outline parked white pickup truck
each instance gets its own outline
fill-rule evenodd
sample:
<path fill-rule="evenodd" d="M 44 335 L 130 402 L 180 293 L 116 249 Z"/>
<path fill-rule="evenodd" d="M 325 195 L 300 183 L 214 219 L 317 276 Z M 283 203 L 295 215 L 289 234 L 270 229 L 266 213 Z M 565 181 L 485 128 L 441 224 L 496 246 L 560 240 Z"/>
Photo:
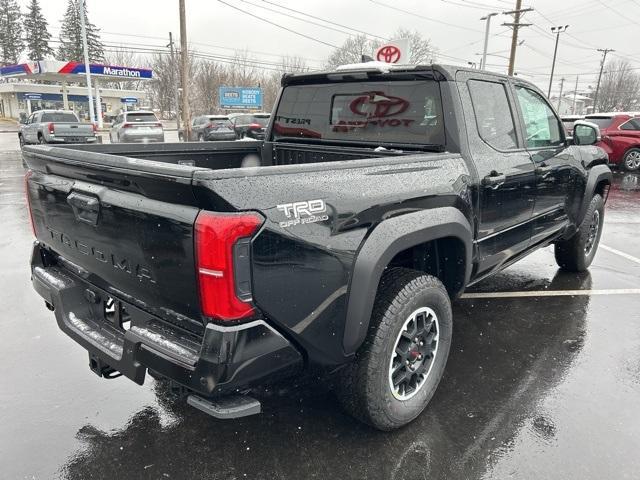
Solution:
<path fill-rule="evenodd" d="M 21 147 L 22 145 L 29 144 L 62 143 L 92 143 L 97 141 L 97 131 L 95 125 L 88 123 L 81 123 L 73 111 L 62 110 L 40 110 L 31 114 L 21 126 L 18 134 Z"/>

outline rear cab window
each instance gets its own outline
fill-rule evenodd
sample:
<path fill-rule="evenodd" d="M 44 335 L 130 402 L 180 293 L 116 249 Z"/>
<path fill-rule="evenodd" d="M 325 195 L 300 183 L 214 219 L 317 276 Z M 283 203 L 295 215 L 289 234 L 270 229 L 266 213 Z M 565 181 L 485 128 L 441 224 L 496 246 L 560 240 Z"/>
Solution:
<path fill-rule="evenodd" d="M 298 139 L 309 139 L 379 145 L 390 144 L 444 146 L 445 137 L 439 84 L 433 80 L 413 80 L 409 81 L 378 81 L 313 85 L 290 85 L 284 89 L 273 124 L 273 140 Z"/>
<path fill-rule="evenodd" d="M 157 117 L 152 113 L 131 113 L 127 115 L 127 122 L 158 122 Z"/>
<path fill-rule="evenodd" d="M 78 123 L 79 121 L 74 113 L 68 112 L 46 112 L 48 113 L 43 113 L 41 118 L 41 122 L 67 123 Z"/>

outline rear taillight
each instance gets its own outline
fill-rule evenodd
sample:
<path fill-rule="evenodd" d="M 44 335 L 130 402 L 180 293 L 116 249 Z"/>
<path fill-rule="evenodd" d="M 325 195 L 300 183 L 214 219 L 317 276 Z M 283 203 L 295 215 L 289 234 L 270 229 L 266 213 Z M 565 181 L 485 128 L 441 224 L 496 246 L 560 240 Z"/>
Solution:
<path fill-rule="evenodd" d="M 257 123 L 253 123 L 249 125 L 248 128 L 253 129 L 259 129 L 263 127 L 259 124 Z"/>
<path fill-rule="evenodd" d="M 94 123 L 92 123 L 92 129 L 94 134 L 98 133 L 97 132 L 97 125 Z"/>
<path fill-rule="evenodd" d="M 162 126 L 162 124 L 160 123 L 156 123 L 152 126 L 161 128 Z"/>
<path fill-rule="evenodd" d="M 254 315 L 254 308 L 252 304 L 250 270 L 250 240 L 263 222 L 263 218 L 255 213 L 226 214 L 200 211 L 195 223 L 195 250 L 201 309 L 205 316 L 224 321 L 242 319 Z"/>
<path fill-rule="evenodd" d="M 31 228 L 32 232 L 35 238 L 36 235 L 31 204 L 29 192 L 29 180 L 33 172 L 29 169 L 25 174 L 24 178 L 25 192 L 27 206 Z"/>
<path fill-rule="evenodd" d="M 50 134 L 54 134 L 55 132 L 55 128 L 54 123 L 49 123 L 48 126 L 48 131 Z"/>
<path fill-rule="evenodd" d="M 129 128 L 134 126 L 133 124 L 129 123 L 124 123 L 122 126 L 122 128 Z"/>

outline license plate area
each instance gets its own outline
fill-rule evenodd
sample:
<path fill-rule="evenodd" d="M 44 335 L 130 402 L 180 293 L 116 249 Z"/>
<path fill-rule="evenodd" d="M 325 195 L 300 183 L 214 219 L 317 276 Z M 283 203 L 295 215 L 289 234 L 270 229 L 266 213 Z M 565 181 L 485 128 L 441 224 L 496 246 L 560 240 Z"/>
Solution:
<path fill-rule="evenodd" d="M 128 331 L 131 326 L 131 316 L 124 304 L 119 300 L 115 299 L 112 297 L 107 297 L 102 303 L 103 316 L 105 323 L 106 323 L 124 332 Z"/>

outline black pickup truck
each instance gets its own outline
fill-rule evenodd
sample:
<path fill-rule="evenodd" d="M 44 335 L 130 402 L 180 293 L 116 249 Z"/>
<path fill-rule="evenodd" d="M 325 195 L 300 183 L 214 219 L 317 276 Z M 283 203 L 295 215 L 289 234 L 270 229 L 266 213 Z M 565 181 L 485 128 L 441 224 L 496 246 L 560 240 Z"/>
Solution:
<path fill-rule="evenodd" d="M 605 152 L 596 147 L 598 127 L 577 121 L 573 138 L 567 138 L 560 119 L 538 88 L 518 78 L 441 65 L 380 67 L 363 65 L 328 72 L 286 75 L 264 141 L 149 145 L 27 146 L 24 150 L 27 195 L 36 239 L 31 260 L 33 286 L 54 313 L 60 328 L 89 352 L 90 369 L 106 378 L 123 375 L 142 385 L 147 373 L 183 388 L 190 404 L 216 417 L 229 418 L 260 412 L 260 402 L 246 395 L 253 386 L 305 372 L 325 373 L 349 412 L 378 429 L 389 430 L 407 424 L 424 410 L 442 377 L 452 338 L 451 303 L 464 289 L 544 246 L 554 243 L 556 260 L 561 268 L 579 272 L 589 267 L 598 246 L 611 176 Z"/>

